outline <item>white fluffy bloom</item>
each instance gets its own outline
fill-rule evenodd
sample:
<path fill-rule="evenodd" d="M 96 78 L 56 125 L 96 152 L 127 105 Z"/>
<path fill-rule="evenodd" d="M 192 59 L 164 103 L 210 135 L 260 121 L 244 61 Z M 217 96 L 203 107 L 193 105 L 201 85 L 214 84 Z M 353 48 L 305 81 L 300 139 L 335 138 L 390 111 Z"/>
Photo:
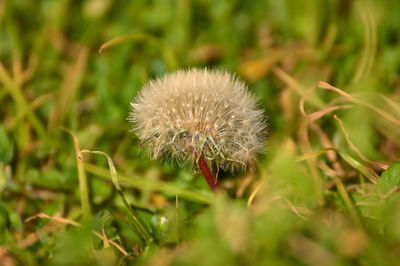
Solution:
<path fill-rule="evenodd" d="M 203 156 L 209 165 L 231 171 L 253 167 L 256 160 L 257 155 L 263 152 L 265 139 L 267 134 L 267 127 L 263 111 L 256 108 L 256 99 L 249 93 L 245 84 L 225 72 L 203 69 L 190 69 L 175 72 L 149 82 L 140 92 L 136 99 L 131 103 L 132 111 L 129 118 L 134 124 L 133 130 L 149 152 L 152 158 L 174 159 L 180 162 L 193 162 L 197 156 Z"/>

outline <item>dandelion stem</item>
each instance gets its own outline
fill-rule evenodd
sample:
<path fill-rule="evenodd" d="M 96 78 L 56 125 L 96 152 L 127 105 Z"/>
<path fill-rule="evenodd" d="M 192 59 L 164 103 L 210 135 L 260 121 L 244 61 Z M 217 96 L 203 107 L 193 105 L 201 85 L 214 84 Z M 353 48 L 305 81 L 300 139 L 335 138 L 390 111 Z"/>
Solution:
<path fill-rule="evenodd" d="M 207 164 L 203 156 L 201 156 L 198 161 L 198 166 L 200 169 L 203 175 L 203 176 L 211 190 L 214 192 L 218 191 L 220 188 L 217 182 L 217 180 L 214 176 Z"/>

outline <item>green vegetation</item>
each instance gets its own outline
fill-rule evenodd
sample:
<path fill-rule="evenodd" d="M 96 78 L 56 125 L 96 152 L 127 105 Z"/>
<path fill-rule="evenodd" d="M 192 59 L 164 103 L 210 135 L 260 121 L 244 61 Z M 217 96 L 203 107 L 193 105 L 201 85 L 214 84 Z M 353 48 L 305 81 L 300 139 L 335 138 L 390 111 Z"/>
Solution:
<path fill-rule="evenodd" d="M 119 1 L 105 0 L 2 0 L 0 4 L 0 264 L 13 265 L 299 265 L 395 265 L 400 259 L 400 1 L 295 0 L 276 1 L 202 0 Z M 201 176 L 192 174 L 193 169 L 147 159 L 137 138 L 132 136 L 127 118 L 131 101 L 146 82 L 165 73 L 188 67 L 214 67 L 235 73 L 248 84 L 268 116 L 269 134 L 266 152 L 259 160 L 255 172 L 237 174 L 219 173 L 219 181 L 226 193 L 214 196 Z"/>

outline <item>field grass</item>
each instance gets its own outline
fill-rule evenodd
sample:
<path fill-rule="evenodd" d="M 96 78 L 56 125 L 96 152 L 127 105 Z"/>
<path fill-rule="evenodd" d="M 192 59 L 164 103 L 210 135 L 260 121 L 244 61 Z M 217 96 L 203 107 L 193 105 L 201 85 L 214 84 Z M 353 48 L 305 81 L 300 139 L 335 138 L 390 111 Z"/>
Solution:
<path fill-rule="evenodd" d="M 356 265 L 395 265 L 400 259 L 400 1 L 295 0 L 276 1 L 200 0 L 118 1 L 106 0 L 1 0 L 0 5 L 0 265 Z M 264 154 L 260 157 L 255 171 L 234 174 L 220 172 L 219 181 L 225 193 L 213 194 L 200 174 L 193 175 L 193 168 L 147 159 L 127 120 L 131 102 L 142 86 L 152 79 L 175 70 L 188 67 L 215 68 L 235 73 L 247 83 L 268 117 L 269 135 Z"/>

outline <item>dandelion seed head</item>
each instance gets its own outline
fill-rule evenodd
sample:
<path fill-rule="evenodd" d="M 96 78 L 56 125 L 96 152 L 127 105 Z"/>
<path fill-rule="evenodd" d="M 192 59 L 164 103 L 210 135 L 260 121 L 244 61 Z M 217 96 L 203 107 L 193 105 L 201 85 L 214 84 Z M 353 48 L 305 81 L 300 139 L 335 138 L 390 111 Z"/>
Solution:
<path fill-rule="evenodd" d="M 255 98 L 249 93 L 246 85 L 228 73 L 214 70 L 200 69 L 188 69 L 168 74 L 145 85 L 131 105 L 132 109 L 129 119 L 133 124 L 133 131 L 147 149 L 151 158 L 156 159 L 161 158 L 175 160 L 179 163 L 194 162 L 196 154 L 203 156 L 207 162 L 213 163 L 227 171 L 243 170 L 254 167 L 257 156 L 263 152 L 267 131 L 267 126 L 263 111 L 257 108 Z"/>

